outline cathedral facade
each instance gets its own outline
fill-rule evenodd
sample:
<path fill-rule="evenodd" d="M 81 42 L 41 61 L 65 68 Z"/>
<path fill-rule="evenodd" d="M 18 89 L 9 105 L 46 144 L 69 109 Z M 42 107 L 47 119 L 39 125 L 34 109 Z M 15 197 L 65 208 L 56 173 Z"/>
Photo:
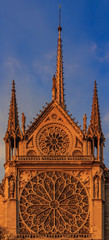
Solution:
<path fill-rule="evenodd" d="M 8 125 L 4 139 L 6 148 L 5 171 L 5 175 L 0 186 L 0 225 L 6 228 L 12 233 L 17 235 L 18 239 L 54 239 L 66 240 L 71 239 L 86 240 L 109 240 L 109 171 L 105 166 L 103 156 L 103 151 L 105 139 L 102 130 L 97 93 L 97 86 L 95 81 L 94 86 L 90 123 L 87 128 L 87 118 L 86 113 L 83 118 L 83 129 L 81 129 L 66 109 L 64 94 L 63 72 L 62 49 L 62 45 L 61 32 L 62 28 L 59 24 L 58 31 L 59 33 L 57 51 L 57 56 L 56 75 L 53 76 L 52 100 L 31 124 L 27 130 L 25 126 L 26 116 L 22 113 L 22 130 L 19 124 L 18 111 L 16 99 L 15 82 L 12 82 L 12 91 L 9 114 Z"/>

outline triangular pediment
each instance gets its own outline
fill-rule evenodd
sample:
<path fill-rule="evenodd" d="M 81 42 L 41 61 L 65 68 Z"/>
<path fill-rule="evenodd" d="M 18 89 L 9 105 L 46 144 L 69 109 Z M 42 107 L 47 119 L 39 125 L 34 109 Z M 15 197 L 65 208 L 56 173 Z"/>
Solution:
<path fill-rule="evenodd" d="M 27 141 L 26 146 L 27 151 L 27 155 L 62 155 L 82 155 L 83 149 L 83 133 L 81 129 L 77 125 L 67 112 L 55 101 L 52 101 L 44 110 L 41 114 L 32 124 L 26 132 Z"/>

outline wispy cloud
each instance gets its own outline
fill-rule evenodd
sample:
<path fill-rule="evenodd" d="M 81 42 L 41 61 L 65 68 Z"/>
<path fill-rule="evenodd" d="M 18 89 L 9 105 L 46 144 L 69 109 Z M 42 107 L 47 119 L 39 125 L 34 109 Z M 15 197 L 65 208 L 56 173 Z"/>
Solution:
<path fill-rule="evenodd" d="M 106 44 L 100 47 L 101 46 L 97 45 L 97 43 L 92 43 L 90 49 L 92 53 L 96 60 L 102 63 L 106 61 L 109 62 L 109 44 Z"/>
<path fill-rule="evenodd" d="M 21 66 L 20 60 L 19 62 L 17 59 L 10 56 L 4 61 L 3 65 L 6 67 L 9 67 L 7 66 L 14 68 L 14 67 L 21 68 L 22 64 Z"/>
<path fill-rule="evenodd" d="M 53 66 L 52 66 L 48 64 L 37 61 L 36 60 L 33 64 L 33 68 L 35 72 L 38 76 L 40 76 L 41 81 L 48 81 L 46 82 L 51 81 L 51 76 L 53 76 Z"/>
<path fill-rule="evenodd" d="M 101 63 L 105 61 L 109 62 L 109 52 L 107 53 L 106 54 L 106 55 L 102 57 L 96 56 L 96 59 L 101 62 Z"/>
<path fill-rule="evenodd" d="M 106 113 L 106 114 L 103 119 L 104 123 L 109 124 L 109 113 Z"/>
<path fill-rule="evenodd" d="M 105 136 L 106 140 L 109 139 L 109 133 L 106 133 Z"/>
<path fill-rule="evenodd" d="M 66 64 L 65 67 L 65 71 L 69 73 L 71 75 L 73 73 L 78 71 L 81 66 L 79 65 L 81 64 L 77 64 L 76 63 L 72 64 Z"/>
<path fill-rule="evenodd" d="M 91 50 L 94 55 L 95 53 L 97 48 L 97 44 L 96 43 L 92 43 L 90 49 Z"/>
<path fill-rule="evenodd" d="M 47 82 L 52 80 L 51 79 L 56 70 L 56 55 L 55 51 L 51 51 L 51 52 L 46 53 L 43 55 L 42 56 L 39 60 L 37 59 L 33 62 L 32 67 L 33 65 L 33 69 L 36 75 L 37 76 L 41 78 L 39 79 L 43 82 Z"/>
<path fill-rule="evenodd" d="M 45 60 L 49 60 L 49 61 L 53 60 L 53 62 L 56 57 L 56 51 L 50 51 L 52 52 L 45 53 L 44 56 Z"/>

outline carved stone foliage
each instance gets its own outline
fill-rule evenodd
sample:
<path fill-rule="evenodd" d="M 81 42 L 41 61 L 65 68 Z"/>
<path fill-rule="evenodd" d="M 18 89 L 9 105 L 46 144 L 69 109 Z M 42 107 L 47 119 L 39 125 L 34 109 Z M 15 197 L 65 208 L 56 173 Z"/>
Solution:
<path fill-rule="evenodd" d="M 61 125 L 62 124 L 49 124 L 45 126 L 38 132 L 38 133 L 36 137 L 36 145 L 39 150 L 41 154 L 46 155 L 61 155 L 68 154 L 70 148 L 73 140 L 71 137 L 71 134 L 69 130 Z"/>
<path fill-rule="evenodd" d="M 81 182 L 82 180 L 83 185 L 84 184 L 88 191 L 89 196 L 90 194 L 90 171 L 88 170 L 73 170 L 72 172 L 75 177 L 77 177 Z"/>
<path fill-rule="evenodd" d="M 36 176 L 37 172 L 36 170 L 22 170 L 20 171 L 19 172 L 19 192 L 20 194 L 22 190 L 25 186 L 28 181 L 35 176 Z"/>
<path fill-rule="evenodd" d="M 81 233 L 89 233 L 89 203 L 87 191 L 85 187 L 81 181 L 77 178 L 70 174 L 65 172 L 55 171 L 49 171 L 47 172 L 38 173 L 31 178 L 28 174 L 26 179 L 30 179 L 26 183 L 22 185 L 23 187 L 20 196 L 20 208 L 19 229 L 19 233 L 23 234 L 30 233 L 35 233 L 41 236 L 47 236 L 47 234 L 56 234 L 61 235 L 68 234 L 72 234 L 76 232 Z M 23 183 L 22 173 L 20 173 L 20 179 Z"/>

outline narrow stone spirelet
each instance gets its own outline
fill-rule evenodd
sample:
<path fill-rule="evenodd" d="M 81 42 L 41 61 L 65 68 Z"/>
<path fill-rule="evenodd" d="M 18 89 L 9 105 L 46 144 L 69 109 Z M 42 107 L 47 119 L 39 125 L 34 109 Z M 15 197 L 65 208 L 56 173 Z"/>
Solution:
<path fill-rule="evenodd" d="M 102 131 L 101 124 L 100 114 L 99 107 L 98 99 L 97 90 L 97 85 L 95 80 L 94 85 L 94 91 L 93 98 L 92 107 L 91 118 L 90 122 L 89 129 L 91 128 L 92 129 L 94 134 L 96 135 L 96 134 L 101 132 Z"/>
<path fill-rule="evenodd" d="M 9 133 L 10 129 L 12 131 L 16 131 L 16 130 L 19 126 L 18 110 L 17 106 L 16 95 L 15 85 L 15 82 L 13 79 L 12 83 L 12 87 L 11 100 L 10 108 L 9 113 L 8 125 L 7 129 Z"/>

